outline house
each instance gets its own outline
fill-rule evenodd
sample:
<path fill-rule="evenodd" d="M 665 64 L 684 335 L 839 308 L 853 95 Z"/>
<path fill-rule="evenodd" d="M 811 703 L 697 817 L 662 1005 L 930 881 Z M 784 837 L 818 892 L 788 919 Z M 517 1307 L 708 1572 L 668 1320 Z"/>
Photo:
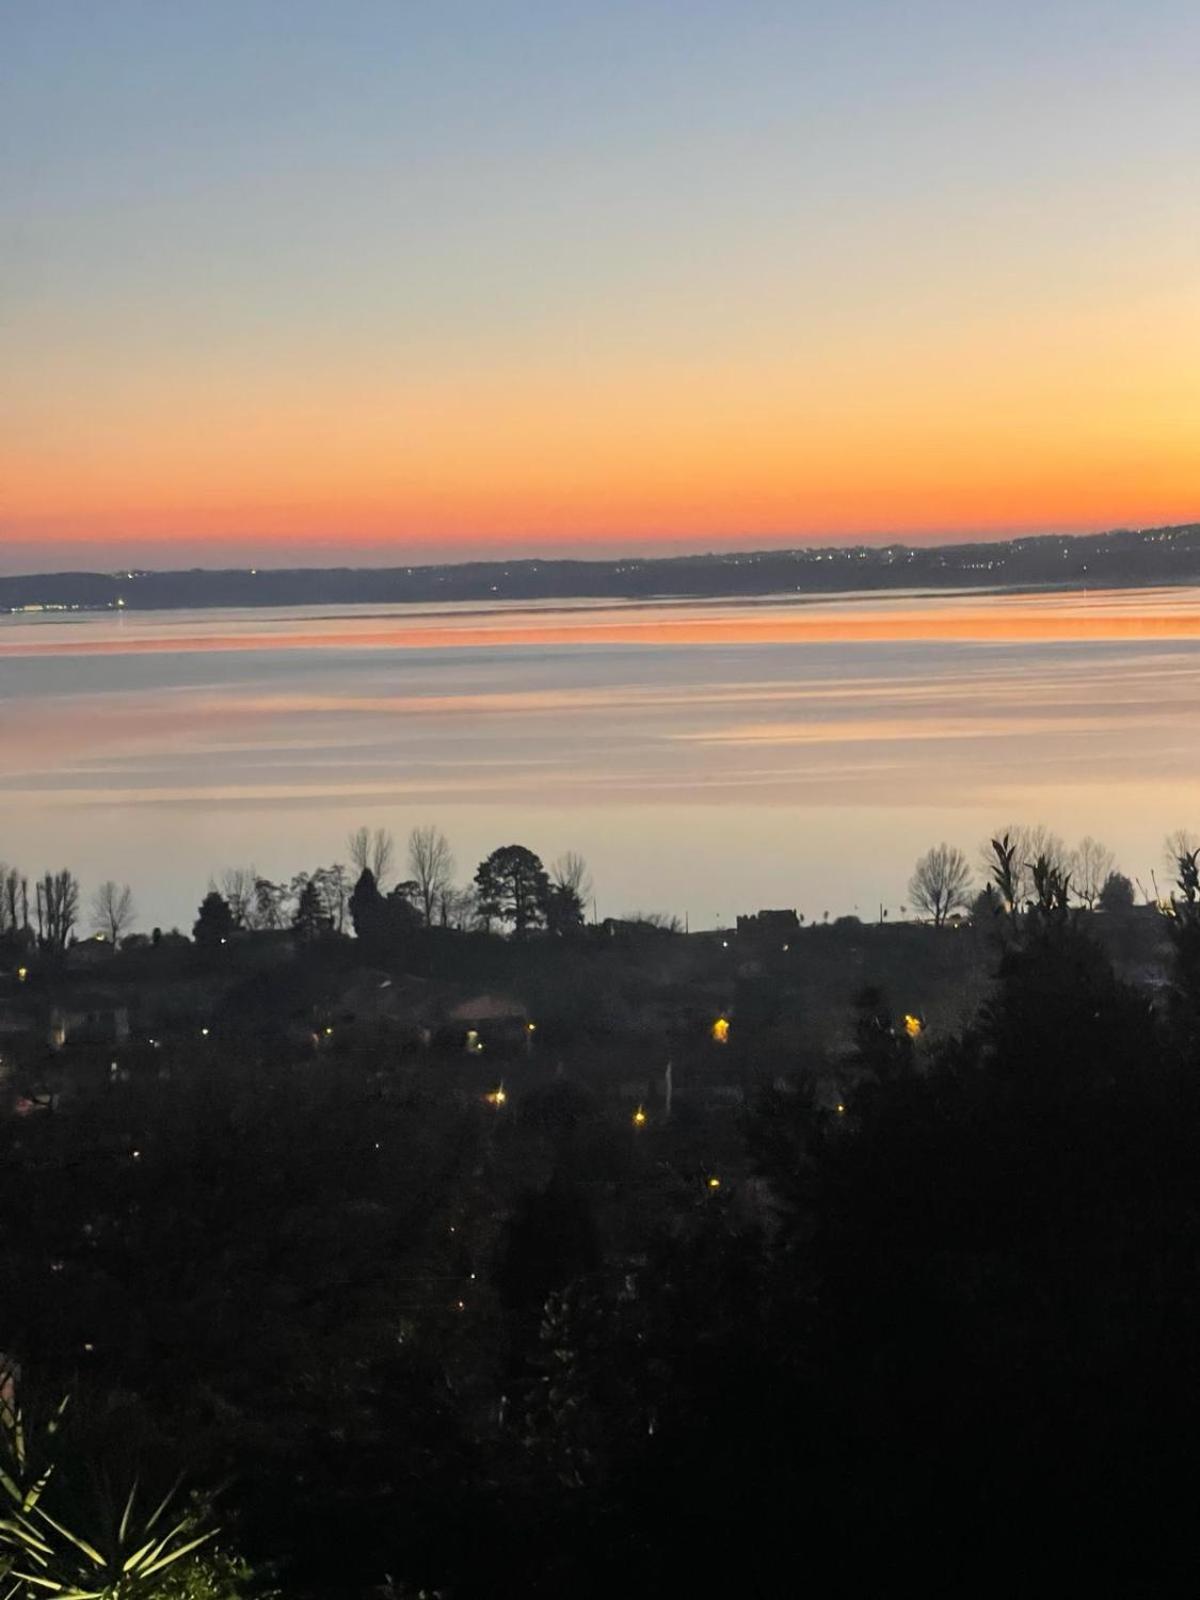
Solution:
<path fill-rule="evenodd" d="M 800 932 L 800 922 L 796 909 L 762 909 L 752 915 L 738 915 L 736 925 L 736 931 L 739 938 L 764 942 L 787 942 Z"/>
<path fill-rule="evenodd" d="M 99 994 L 73 996 L 71 1007 L 53 1007 L 50 1013 L 48 1041 L 52 1049 L 59 1050 L 68 1045 L 118 1045 L 126 1043 L 130 1035 L 128 1007 L 111 997 Z"/>
<path fill-rule="evenodd" d="M 494 993 L 481 993 L 458 1003 L 446 1012 L 442 1033 L 451 1035 L 471 1053 L 479 1053 L 484 1048 L 510 1053 L 517 1047 L 531 1048 L 536 1027 L 523 1003 L 511 996 Z"/>
<path fill-rule="evenodd" d="M 63 958 L 67 972 L 82 972 L 104 966 L 111 962 L 115 954 L 115 948 L 105 935 L 97 934 L 88 939 L 77 941 L 68 947 Z"/>

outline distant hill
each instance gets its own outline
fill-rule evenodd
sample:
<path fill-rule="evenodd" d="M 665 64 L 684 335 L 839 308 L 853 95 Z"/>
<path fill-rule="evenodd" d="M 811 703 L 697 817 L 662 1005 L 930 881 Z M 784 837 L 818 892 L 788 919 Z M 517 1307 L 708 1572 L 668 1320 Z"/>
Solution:
<path fill-rule="evenodd" d="M 1086 536 L 1035 536 L 1003 541 L 922 547 L 904 545 L 809 548 L 607 560 L 521 560 L 381 568 L 313 568 L 54 573 L 0 577 L 0 612 L 36 608 L 153 610 L 157 609 L 591 598 L 706 597 L 943 587 L 1137 586 L 1200 582 L 1200 523 L 1153 529 L 1121 530 Z"/>

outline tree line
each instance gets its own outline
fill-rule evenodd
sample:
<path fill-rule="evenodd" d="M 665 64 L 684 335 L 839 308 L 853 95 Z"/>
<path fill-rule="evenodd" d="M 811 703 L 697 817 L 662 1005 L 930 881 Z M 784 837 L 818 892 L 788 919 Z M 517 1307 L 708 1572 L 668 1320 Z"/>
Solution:
<path fill-rule="evenodd" d="M 212 946 L 241 931 L 267 931 L 289 928 L 303 941 L 352 929 L 358 938 L 370 941 L 388 940 L 422 928 L 511 932 L 518 939 L 540 929 L 560 936 L 584 925 L 592 884 L 584 857 L 569 851 L 547 867 L 536 853 L 519 843 L 498 847 L 480 862 L 469 885 L 455 885 L 455 858 L 447 837 L 434 825 L 422 825 L 410 832 L 405 859 L 408 877 L 397 879 L 395 839 L 387 829 L 359 827 L 346 841 L 350 867 L 338 864 L 295 876 L 286 886 L 259 877 L 252 869 L 229 869 L 203 900 L 192 934 L 198 944 Z"/>
<path fill-rule="evenodd" d="M 359 827 L 346 838 L 346 861 L 297 873 L 287 881 L 269 879 L 252 866 L 230 867 L 211 880 L 191 932 L 197 943 L 212 946 L 243 932 L 292 932 L 305 939 L 330 933 L 393 938 L 423 927 L 509 933 L 520 939 L 540 929 L 560 936 L 585 924 L 593 887 L 587 863 L 579 853 L 569 850 L 547 866 L 535 852 L 520 843 L 498 847 L 480 862 L 469 882 L 457 883 L 455 855 L 445 834 L 434 823 L 413 827 L 406 842 L 401 878 L 395 837 L 386 828 Z M 130 885 L 106 879 L 85 903 L 78 878 L 69 869 L 47 870 L 35 879 L 0 862 L 0 939 L 58 956 L 86 932 L 116 945 L 146 938 L 133 932 L 139 911 Z M 1117 912 L 1134 906 L 1138 890 L 1146 904 L 1163 904 L 1155 872 L 1150 873 L 1154 893 L 1119 870 L 1112 850 L 1089 834 L 1072 848 L 1044 825 L 1012 824 L 994 833 L 1012 842 L 1012 903 L 1024 906 L 1034 893 L 1034 864 L 1042 858 L 1062 877 L 1068 898 L 1085 909 Z M 993 911 L 994 885 L 976 886 L 976 871 L 960 847 L 942 841 L 918 858 L 907 887 L 912 911 L 939 928 L 959 914 Z M 1163 840 L 1163 860 L 1173 875 L 1177 861 L 1200 844 L 1190 830 L 1176 829 Z M 981 848 L 979 861 L 986 875 L 992 861 L 993 838 Z"/>
<path fill-rule="evenodd" d="M 908 886 L 909 899 L 917 911 L 939 928 L 957 913 L 1006 911 L 1027 906 L 1037 894 L 1037 863 L 1056 873 L 1065 896 L 1085 909 L 1118 912 L 1133 907 L 1136 898 L 1133 881 L 1118 869 L 1115 856 L 1107 846 L 1088 834 L 1073 848 L 1045 826 L 1012 825 L 999 829 L 980 849 L 980 862 L 987 881 L 977 891 L 972 866 L 962 849 L 941 841 L 918 859 Z M 1199 844 L 1187 830 L 1177 830 L 1164 838 L 1162 858 L 1173 875 L 1180 858 Z M 994 879 L 997 843 L 1005 840 L 1008 868 L 1002 886 Z M 1156 903 L 1162 901 L 1154 875 Z"/>

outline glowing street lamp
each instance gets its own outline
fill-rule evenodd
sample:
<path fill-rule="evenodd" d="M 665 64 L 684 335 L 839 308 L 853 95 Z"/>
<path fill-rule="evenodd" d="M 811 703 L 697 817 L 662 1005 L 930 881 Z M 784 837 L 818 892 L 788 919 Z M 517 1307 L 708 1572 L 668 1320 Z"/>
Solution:
<path fill-rule="evenodd" d="M 502 1083 L 495 1089 L 487 1093 L 484 1097 L 487 1103 L 494 1107 L 499 1108 L 505 1104 L 507 1099 L 507 1095 Z"/>
<path fill-rule="evenodd" d="M 632 1116 L 632 1122 L 635 1128 L 642 1128 L 647 1122 L 647 1114 L 642 1106 L 638 1105 Z"/>
<path fill-rule="evenodd" d="M 924 1024 L 921 1018 L 914 1014 L 905 1014 L 903 1021 L 905 1032 L 910 1039 L 916 1040 L 922 1035 Z"/>
<path fill-rule="evenodd" d="M 711 1175 L 707 1180 L 707 1186 L 710 1191 L 715 1191 L 720 1189 L 721 1185 L 721 1179 L 715 1175 Z"/>
<path fill-rule="evenodd" d="M 724 1045 L 728 1042 L 731 1024 L 727 1018 L 720 1016 L 713 1023 L 711 1027 L 711 1038 L 717 1045 Z"/>

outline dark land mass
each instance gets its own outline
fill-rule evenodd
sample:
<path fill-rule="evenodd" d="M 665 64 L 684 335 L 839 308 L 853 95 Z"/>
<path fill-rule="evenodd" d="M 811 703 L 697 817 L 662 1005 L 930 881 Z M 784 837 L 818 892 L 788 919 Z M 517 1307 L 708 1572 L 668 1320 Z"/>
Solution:
<path fill-rule="evenodd" d="M 1200 523 L 1153 529 L 1121 530 L 1086 536 L 1036 536 L 998 542 L 955 544 L 918 548 L 902 544 L 698 554 L 689 556 L 592 560 L 523 560 L 377 568 L 321 568 L 47 573 L 0 577 L 0 608 L 157 609 L 588 598 L 637 599 L 664 596 L 687 598 L 921 588 L 1159 585 L 1200 582 Z"/>
<path fill-rule="evenodd" d="M 154 1506 L 181 1470 L 197 1494 L 186 1535 L 213 1518 L 219 1534 L 170 1585 L 108 1587 L 135 1600 L 657 1600 L 676 1595 L 774 1596 L 800 1562 L 816 1595 L 1182 1594 L 1194 1568 L 1194 1486 L 1200 1461 L 1200 1088 L 1200 892 L 1190 859 L 1170 916 L 1131 903 L 1118 913 L 1071 912 L 1055 900 L 944 925 L 788 927 L 779 911 L 706 936 L 632 923 L 521 938 L 424 926 L 357 936 L 301 929 L 129 938 L 119 950 L 88 939 L 53 953 L 18 929 L 0 950 L 0 1505 L 45 1487 L 47 1585 L 79 1571 L 78 1544 L 126 1552 L 125 1486 Z M 0 1519 L 0 1570 L 29 1522 Z"/>

